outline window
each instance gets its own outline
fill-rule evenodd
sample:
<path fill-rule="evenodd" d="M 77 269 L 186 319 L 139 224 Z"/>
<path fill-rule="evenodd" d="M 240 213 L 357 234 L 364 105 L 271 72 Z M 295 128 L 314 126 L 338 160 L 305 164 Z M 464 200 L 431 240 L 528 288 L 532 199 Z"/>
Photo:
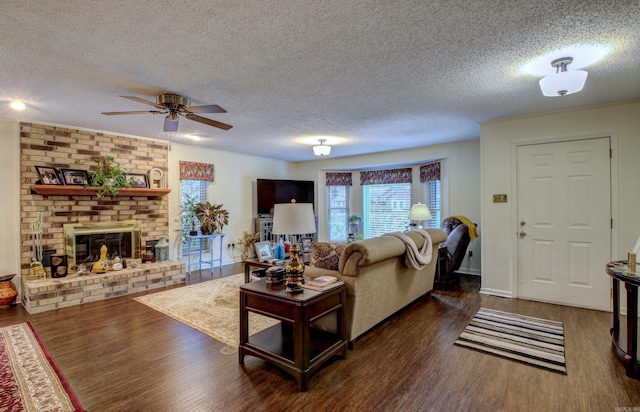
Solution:
<path fill-rule="evenodd" d="M 183 205 L 189 202 L 197 203 L 206 202 L 209 198 L 208 194 L 210 181 L 194 180 L 181 180 L 181 200 Z M 183 219 L 182 225 L 183 239 L 183 252 L 186 252 L 188 247 L 185 236 L 192 230 L 192 223 Z M 195 220 L 196 230 L 198 230 L 198 223 L 196 218 Z M 208 244 L 204 245 L 205 250 L 208 250 Z"/>
<path fill-rule="evenodd" d="M 328 238 L 330 242 L 346 242 L 348 237 L 348 225 L 347 221 L 349 212 L 349 186 L 345 185 L 338 186 L 327 186 L 328 196 L 328 211 L 327 215 L 328 219 L 328 227 L 329 229 Z"/>
<path fill-rule="evenodd" d="M 428 207 L 432 215 L 432 219 L 428 221 L 425 221 L 424 228 L 439 228 L 441 221 L 441 201 L 440 180 L 433 180 L 424 183 L 425 199 L 425 203 Z"/>
<path fill-rule="evenodd" d="M 411 205 L 411 183 L 391 183 L 389 184 L 369 184 L 363 186 L 363 211 L 364 233 L 364 238 L 373 238 L 391 232 L 406 230 L 408 222 L 408 217 Z"/>

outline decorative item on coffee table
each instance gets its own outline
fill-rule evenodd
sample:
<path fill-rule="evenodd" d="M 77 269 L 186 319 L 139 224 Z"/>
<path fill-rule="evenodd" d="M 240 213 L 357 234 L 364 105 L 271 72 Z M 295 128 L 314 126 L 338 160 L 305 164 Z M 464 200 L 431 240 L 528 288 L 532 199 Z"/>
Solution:
<path fill-rule="evenodd" d="M 296 235 L 303 233 L 316 233 L 315 219 L 313 213 L 313 205 L 310 203 L 296 203 L 295 199 L 291 199 L 291 203 L 275 204 L 274 208 L 272 233 L 276 235 L 293 235 L 293 241 L 290 250 L 290 259 L 285 266 L 285 270 L 287 274 L 286 283 L 286 291 L 290 293 L 299 293 L 303 292 L 302 285 L 304 282 L 303 274 L 305 269 L 304 263 L 299 260 L 299 249 L 297 244 Z"/>

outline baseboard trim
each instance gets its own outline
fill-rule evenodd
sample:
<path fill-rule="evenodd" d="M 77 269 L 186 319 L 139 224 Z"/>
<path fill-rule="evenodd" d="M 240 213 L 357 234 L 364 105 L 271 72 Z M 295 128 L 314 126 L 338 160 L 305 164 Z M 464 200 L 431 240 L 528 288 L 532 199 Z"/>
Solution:
<path fill-rule="evenodd" d="M 479 293 L 481 294 L 490 295 L 507 298 L 512 298 L 513 296 L 511 292 L 503 290 L 492 289 L 488 288 L 481 288 Z"/>
<path fill-rule="evenodd" d="M 473 269 L 469 270 L 456 270 L 455 273 L 462 274 L 470 275 L 481 276 L 481 272 L 478 270 Z"/>

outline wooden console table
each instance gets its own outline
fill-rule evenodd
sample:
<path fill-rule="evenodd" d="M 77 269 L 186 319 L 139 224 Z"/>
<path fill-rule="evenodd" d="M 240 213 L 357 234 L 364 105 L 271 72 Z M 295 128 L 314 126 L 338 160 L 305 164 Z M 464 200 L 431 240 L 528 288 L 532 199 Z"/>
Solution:
<path fill-rule="evenodd" d="M 256 356 L 279 367 L 296 378 L 299 391 L 307 391 L 309 376 L 334 355 L 338 355 L 347 358 L 347 348 L 345 304 L 346 294 L 344 284 L 325 291 L 306 289 L 300 294 L 286 293 L 284 285 L 273 286 L 268 284 L 263 280 L 248 283 L 240 286 L 240 329 L 239 362 L 242 364 L 246 355 Z M 277 324 L 249 337 L 248 332 L 248 317 L 249 311 L 280 320 Z M 337 325 L 337 334 L 311 327 L 311 323 L 336 311 Z"/>
<path fill-rule="evenodd" d="M 640 286 L 640 272 L 628 272 L 627 261 L 614 261 L 606 264 L 606 273 L 613 278 L 613 325 L 610 331 L 612 338 L 612 342 L 619 356 L 624 364 L 627 376 L 638 379 L 640 379 L 640 363 L 638 359 L 638 286 Z M 623 282 L 625 286 L 627 297 L 626 329 L 620 329 L 620 282 Z"/>

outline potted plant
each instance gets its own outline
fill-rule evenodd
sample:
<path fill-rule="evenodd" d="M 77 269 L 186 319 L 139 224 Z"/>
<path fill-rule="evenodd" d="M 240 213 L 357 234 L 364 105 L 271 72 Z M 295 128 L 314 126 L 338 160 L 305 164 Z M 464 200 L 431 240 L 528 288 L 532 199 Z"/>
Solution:
<path fill-rule="evenodd" d="M 203 235 L 209 235 L 215 233 L 221 233 L 224 226 L 228 224 L 229 213 L 224 209 L 222 204 L 213 204 L 207 201 L 208 202 L 198 203 L 195 207 L 196 216 L 200 222 L 200 230 Z"/>
<path fill-rule="evenodd" d="M 356 215 L 352 215 L 348 217 L 348 222 L 350 230 L 350 234 L 356 235 L 357 234 L 362 220 L 360 216 Z"/>
<path fill-rule="evenodd" d="M 183 193 L 182 204 L 180 207 L 180 213 L 178 217 L 181 229 L 178 229 L 182 234 L 183 241 L 186 242 L 187 238 L 186 239 L 187 234 L 191 236 L 195 236 L 198 234 L 196 226 L 197 217 L 196 214 L 196 207 L 198 203 L 195 197 L 187 193 Z"/>
<path fill-rule="evenodd" d="M 251 232 L 243 231 L 242 237 L 240 241 L 243 247 L 242 255 L 242 259 L 245 260 L 253 255 L 254 246 L 255 242 L 259 241 L 260 237 L 260 233 L 256 232 Z"/>
<path fill-rule="evenodd" d="M 95 159 L 95 164 L 88 173 L 91 178 L 91 186 L 99 187 L 96 197 L 100 198 L 105 194 L 111 194 L 111 196 L 116 196 L 120 188 L 127 188 L 133 185 L 126 175 L 126 169 L 119 167 L 112 156 L 104 156 Z"/>

